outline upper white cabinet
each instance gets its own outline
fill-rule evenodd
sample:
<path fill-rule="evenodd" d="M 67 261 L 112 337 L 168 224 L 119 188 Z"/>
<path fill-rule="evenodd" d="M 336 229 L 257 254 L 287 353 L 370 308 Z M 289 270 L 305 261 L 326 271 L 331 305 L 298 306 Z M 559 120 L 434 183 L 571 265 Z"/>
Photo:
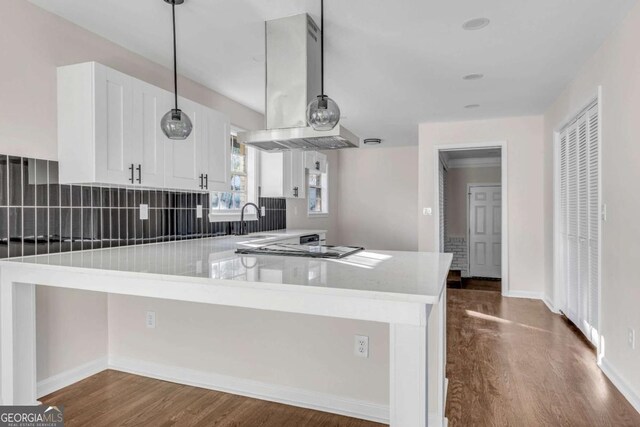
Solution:
<path fill-rule="evenodd" d="M 182 141 L 167 139 L 160 127 L 161 117 L 173 107 L 173 94 L 164 90 L 97 63 L 92 62 L 58 68 L 58 146 L 61 183 L 92 183 L 114 185 L 134 185 L 189 190 L 226 190 L 229 186 L 230 172 L 230 122 L 225 115 L 186 99 L 179 99 L 179 106 L 192 120 L 194 128 L 189 138 Z"/>
<path fill-rule="evenodd" d="M 305 160 L 303 151 L 294 150 L 278 153 L 274 153 L 260 152 L 261 165 L 260 166 L 260 177 L 261 197 L 306 198 L 305 171 Z"/>
<path fill-rule="evenodd" d="M 179 101 L 179 108 L 188 115 L 193 125 L 193 129 L 189 137 L 184 140 L 173 140 L 167 139 L 165 146 L 165 186 L 169 188 L 194 189 L 204 189 L 204 164 L 202 156 L 203 146 L 205 144 L 204 127 L 202 122 L 202 109 L 197 103 L 180 98 Z M 166 111 L 172 108 L 173 101 L 171 99 Z"/>
<path fill-rule="evenodd" d="M 312 170 L 321 173 L 327 173 L 327 158 L 326 154 L 314 151 L 306 151 L 305 154 L 305 165 L 306 169 Z"/>

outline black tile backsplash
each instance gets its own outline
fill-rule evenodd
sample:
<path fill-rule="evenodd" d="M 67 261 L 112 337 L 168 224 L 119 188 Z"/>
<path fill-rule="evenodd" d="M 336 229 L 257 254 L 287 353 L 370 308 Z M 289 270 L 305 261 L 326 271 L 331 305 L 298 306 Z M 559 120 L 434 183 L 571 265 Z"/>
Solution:
<path fill-rule="evenodd" d="M 57 162 L 28 158 L 0 155 L 0 258 L 83 250 L 227 235 L 235 233 L 241 227 L 239 222 L 212 223 L 208 221 L 209 207 L 209 194 L 161 190 L 147 190 L 59 184 Z M 267 231 L 286 228 L 286 203 L 284 199 L 260 198 L 259 205 L 266 208 L 266 216 L 246 223 L 249 232 Z M 139 220 L 139 207 L 140 203 L 149 204 L 149 220 Z M 203 205 L 203 218 L 197 218 L 196 205 Z"/>

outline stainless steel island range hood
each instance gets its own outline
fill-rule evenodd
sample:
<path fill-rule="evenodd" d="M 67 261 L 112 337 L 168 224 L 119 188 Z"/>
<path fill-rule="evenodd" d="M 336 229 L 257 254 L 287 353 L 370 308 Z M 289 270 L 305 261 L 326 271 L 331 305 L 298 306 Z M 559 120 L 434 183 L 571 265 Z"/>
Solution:
<path fill-rule="evenodd" d="M 266 130 L 242 132 L 238 135 L 239 142 L 267 152 L 276 152 L 292 150 L 323 150 L 359 147 L 359 138 L 339 124 L 331 131 L 317 131 L 306 124 L 306 107 L 320 92 L 320 29 L 307 13 L 266 22 L 266 103 L 265 108 Z"/>

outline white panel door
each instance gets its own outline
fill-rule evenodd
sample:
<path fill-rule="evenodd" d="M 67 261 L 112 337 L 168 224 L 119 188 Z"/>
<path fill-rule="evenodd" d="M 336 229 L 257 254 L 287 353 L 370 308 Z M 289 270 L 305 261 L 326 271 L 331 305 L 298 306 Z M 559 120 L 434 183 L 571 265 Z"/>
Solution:
<path fill-rule="evenodd" d="M 193 125 L 193 131 L 187 139 L 183 140 L 171 140 L 163 136 L 165 143 L 165 187 L 170 188 L 188 190 L 200 190 L 200 175 L 205 173 L 203 167 L 202 154 L 203 132 L 204 127 L 201 123 L 201 108 L 197 103 L 181 98 L 179 100 L 179 108 L 188 115 Z M 172 106 L 173 101 L 170 96 L 165 102 L 167 102 L 161 111 L 168 111 Z"/>
<path fill-rule="evenodd" d="M 501 278 L 501 272 L 501 198 L 502 194 L 500 186 L 474 186 L 470 188 L 469 201 L 469 251 L 470 273 L 472 277 Z"/>
<path fill-rule="evenodd" d="M 131 184 L 131 166 L 135 164 L 135 149 L 137 143 L 134 130 L 133 97 L 133 79 L 127 75 L 100 65 L 96 63 L 95 78 L 95 133 L 96 143 L 95 147 L 96 175 L 96 182 L 122 185 Z"/>

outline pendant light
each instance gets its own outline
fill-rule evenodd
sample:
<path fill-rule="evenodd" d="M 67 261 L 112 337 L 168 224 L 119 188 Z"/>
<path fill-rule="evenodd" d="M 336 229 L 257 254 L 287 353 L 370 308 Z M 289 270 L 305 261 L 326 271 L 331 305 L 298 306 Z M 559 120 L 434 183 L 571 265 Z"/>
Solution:
<path fill-rule="evenodd" d="M 174 100 L 175 104 L 173 108 L 162 117 L 161 123 L 161 127 L 164 133 L 169 139 L 178 140 L 183 140 L 189 137 L 192 131 L 193 127 L 192 123 L 188 116 L 178 108 L 177 72 L 176 45 L 176 34 L 175 11 L 175 6 L 183 4 L 185 0 L 163 0 L 167 3 L 171 4 L 172 8 L 173 34 L 173 49 L 174 71 Z"/>
<path fill-rule="evenodd" d="M 338 106 L 332 99 L 325 95 L 324 90 L 324 0 L 321 0 L 321 27 L 320 31 L 321 47 L 321 94 L 308 105 L 306 114 L 308 124 L 314 129 L 318 131 L 328 131 L 334 128 L 338 123 L 340 119 L 340 110 Z"/>

